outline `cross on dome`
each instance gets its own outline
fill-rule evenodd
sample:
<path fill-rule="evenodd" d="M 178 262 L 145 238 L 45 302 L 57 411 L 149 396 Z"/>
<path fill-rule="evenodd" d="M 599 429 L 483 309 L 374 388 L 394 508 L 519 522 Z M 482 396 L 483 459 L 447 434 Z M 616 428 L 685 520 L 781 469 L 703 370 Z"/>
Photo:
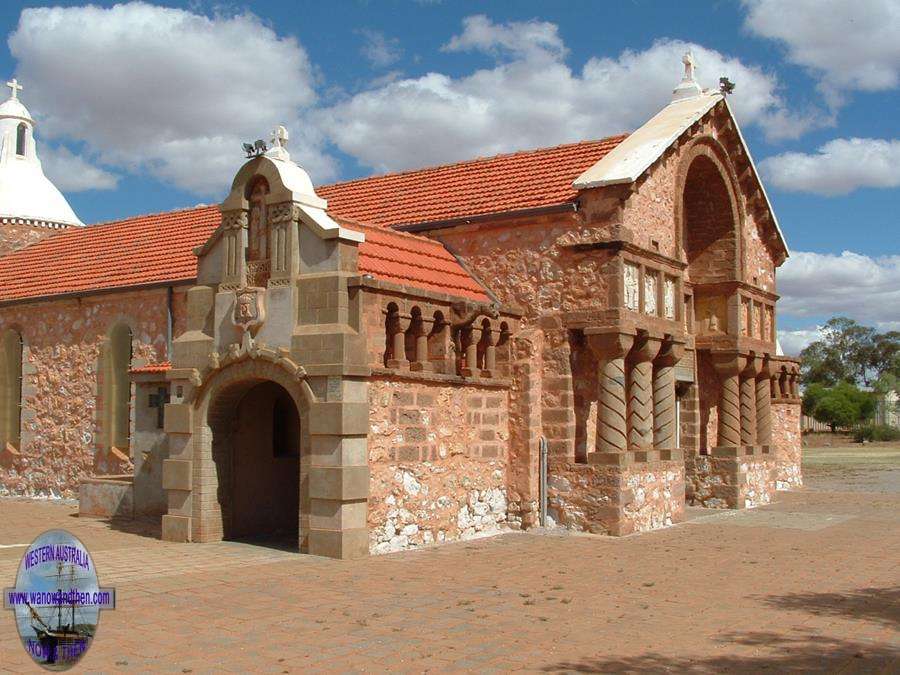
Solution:
<path fill-rule="evenodd" d="M 5 85 L 11 89 L 11 99 L 17 100 L 18 96 L 18 91 L 23 91 L 23 86 L 19 84 L 16 78 L 11 79 L 13 80 L 7 82 Z"/>

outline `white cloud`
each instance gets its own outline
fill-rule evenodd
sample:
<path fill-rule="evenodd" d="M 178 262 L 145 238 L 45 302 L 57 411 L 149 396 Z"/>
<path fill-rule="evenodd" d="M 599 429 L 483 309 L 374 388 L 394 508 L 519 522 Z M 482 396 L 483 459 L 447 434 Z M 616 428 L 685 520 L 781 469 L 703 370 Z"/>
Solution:
<path fill-rule="evenodd" d="M 395 170 L 615 134 L 635 129 L 670 101 L 671 92 L 682 76 L 681 55 L 690 47 L 698 63 L 698 78 L 704 86 L 716 86 L 720 75 L 728 75 L 738 86 L 730 100 L 742 124 L 759 124 L 770 137 L 796 136 L 810 127 L 825 123 L 814 115 L 798 115 L 787 110 L 775 76 L 699 45 L 662 39 L 643 52 L 625 51 L 616 58 L 592 58 L 576 73 L 562 60 L 566 50 L 553 23 L 539 22 L 495 24 L 480 16 L 465 20 L 463 32 L 444 45 L 445 51 L 478 50 L 495 56 L 495 65 L 457 78 L 433 72 L 417 78 L 397 79 L 362 91 L 319 113 L 318 122 L 340 149 L 378 171 Z"/>
<path fill-rule="evenodd" d="M 781 41 L 786 46 L 788 58 L 794 63 L 809 68 L 820 80 L 822 90 L 831 97 L 833 103 L 840 103 L 840 90 L 878 91 L 897 87 L 900 82 L 900 4 L 894 0 L 744 0 L 747 11 L 746 26 L 752 32 L 760 36 Z"/>
<path fill-rule="evenodd" d="M 459 35 L 453 36 L 449 42 L 442 47 L 442 51 L 479 51 L 497 56 L 503 54 L 526 58 L 563 58 L 567 52 L 562 40 L 558 33 L 558 26 L 552 23 L 534 20 L 523 22 L 511 22 L 504 24 L 496 24 L 484 15 L 467 16 L 463 21 L 463 32 Z"/>
<path fill-rule="evenodd" d="M 821 317 L 846 316 L 881 329 L 890 329 L 900 324 L 900 254 L 875 258 L 845 250 L 840 255 L 795 251 L 780 269 L 778 276 L 778 292 L 782 295 L 778 305 L 780 312 L 797 316 Z"/>
<path fill-rule="evenodd" d="M 43 170 L 57 188 L 64 192 L 75 192 L 91 190 L 105 190 L 116 189 L 119 177 L 90 163 L 79 155 L 74 154 L 67 148 L 63 146 L 54 147 L 42 145 L 40 149 L 40 157 Z"/>
<path fill-rule="evenodd" d="M 381 32 L 371 29 L 362 29 L 357 31 L 363 38 L 363 43 L 359 51 L 374 67 L 383 68 L 391 65 L 400 59 L 403 50 L 399 47 L 399 40 L 395 38 L 388 38 Z"/>
<path fill-rule="evenodd" d="M 777 330 L 779 343 L 781 345 L 783 353 L 788 356 L 798 356 L 804 348 L 814 341 L 821 339 L 821 332 L 816 328 L 812 329 L 786 330 Z"/>
<path fill-rule="evenodd" d="M 813 154 L 790 152 L 767 158 L 760 163 L 760 168 L 769 183 L 784 190 L 798 192 L 809 192 L 826 196 L 845 195 L 859 188 L 891 188 L 900 186 L 900 140 L 850 138 L 832 140 L 822 146 Z"/>
<path fill-rule="evenodd" d="M 95 6 L 23 9 L 16 31 L 9 38 L 9 48 L 18 62 L 17 75 L 27 86 L 27 105 L 39 116 L 44 136 L 80 142 L 104 164 L 133 171 L 146 171 L 183 188 L 206 194 L 222 194 L 242 161 L 240 142 L 265 136 L 279 122 L 288 125 L 293 135 L 291 148 L 319 182 L 335 176 L 335 164 L 320 151 L 324 140 L 299 119 L 304 110 L 315 104 L 314 73 L 304 50 L 293 38 L 280 37 L 253 14 L 206 17 L 183 10 L 132 2 L 105 9 Z"/>

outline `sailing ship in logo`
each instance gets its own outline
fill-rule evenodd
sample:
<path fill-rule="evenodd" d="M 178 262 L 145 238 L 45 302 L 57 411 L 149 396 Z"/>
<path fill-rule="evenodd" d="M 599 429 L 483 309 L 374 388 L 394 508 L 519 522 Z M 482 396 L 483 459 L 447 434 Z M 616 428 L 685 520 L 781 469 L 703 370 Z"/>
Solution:
<path fill-rule="evenodd" d="M 75 565 L 57 562 L 56 581 L 56 604 L 44 607 L 44 615 L 35 607 L 26 601 L 31 617 L 31 626 L 36 636 L 36 645 L 29 645 L 29 652 L 35 657 L 39 657 L 48 666 L 64 666 L 75 663 L 87 649 L 94 635 L 96 621 L 84 616 L 84 608 L 78 606 L 77 581 L 91 580 L 91 576 L 76 576 Z"/>

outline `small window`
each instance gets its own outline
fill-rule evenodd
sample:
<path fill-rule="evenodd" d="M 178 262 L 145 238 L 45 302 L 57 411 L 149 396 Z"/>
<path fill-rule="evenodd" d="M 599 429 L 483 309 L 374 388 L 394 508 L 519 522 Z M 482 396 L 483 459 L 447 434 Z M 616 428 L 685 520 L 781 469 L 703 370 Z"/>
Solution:
<path fill-rule="evenodd" d="M 26 135 L 27 127 L 25 123 L 20 123 L 17 128 L 16 149 L 16 155 L 24 157 L 26 153 L 25 150 Z"/>

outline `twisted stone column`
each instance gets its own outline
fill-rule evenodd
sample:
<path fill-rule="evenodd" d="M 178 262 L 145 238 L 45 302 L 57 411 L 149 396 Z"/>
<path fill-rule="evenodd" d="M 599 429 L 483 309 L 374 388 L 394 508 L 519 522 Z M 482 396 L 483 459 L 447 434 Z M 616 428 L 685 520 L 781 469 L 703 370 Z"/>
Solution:
<path fill-rule="evenodd" d="M 740 426 L 741 444 L 747 446 L 756 445 L 757 441 L 756 382 L 756 377 L 759 370 L 759 360 L 752 354 L 745 358 L 746 364 L 740 375 Z"/>
<path fill-rule="evenodd" d="M 718 412 L 718 432 L 717 445 L 737 447 L 741 444 L 740 404 L 740 393 L 739 376 L 743 368 L 743 360 L 738 353 L 718 352 L 713 352 L 711 358 L 720 380 L 720 386 Z"/>
<path fill-rule="evenodd" d="M 596 440 L 596 451 L 625 453 L 627 447 L 627 439 L 625 357 L 633 343 L 633 336 L 621 333 L 601 333 L 587 335 L 589 345 L 599 361 L 598 374 L 598 406 Z"/>
<path fill-rule="evenodd" d="M 653 397 L 652 392 L 653 360 L 660 350 L 660 339 L 644 337 L 638 339 L 629 354 L 630 376 L 628 380 L 628 434 L 629 446 L 636 449 L 646 449 L 653 447 Z"/>
<path fill-rule="evenodd" d="M 659 355 L 653 363 L 654 367 L 653 376 L 653 444 L 656 449 L 675 449 L 676 427 L 675 407 L 676 403 L 675 382 L 675 366 L 683 355 L 683 343 L 666 342 L 661 349 Z"/>
<path fill-rule="evenodd" d="M 771 374 L 769 357 L 765 356 L 761 361 L 760 370 L 755 381 L 756 389 L 756 414 L 757 444 L 762 445 L 771 445 L 772 439 L 771 408 L 771 389 L 770 382 Z"/>

